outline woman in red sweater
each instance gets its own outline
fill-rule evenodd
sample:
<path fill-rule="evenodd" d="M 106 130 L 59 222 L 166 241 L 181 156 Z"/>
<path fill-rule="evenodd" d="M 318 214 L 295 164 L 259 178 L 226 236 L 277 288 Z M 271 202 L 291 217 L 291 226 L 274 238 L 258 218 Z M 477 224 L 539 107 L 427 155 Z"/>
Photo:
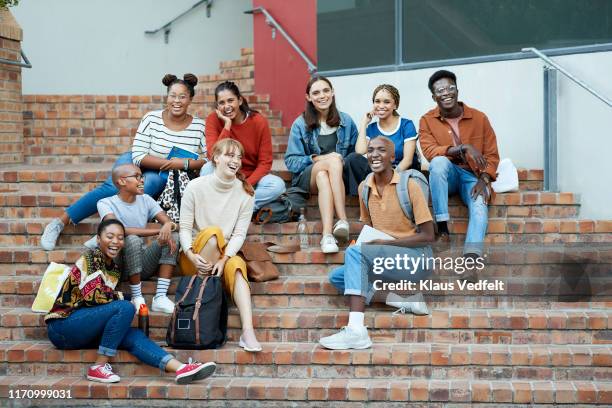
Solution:
<path fill-rule="evenodd" d="M 214 144 L 219 140 L 230 138 L 238 141 L 244 146 L 244 154 L 242 158 L 242 173 L 246 176 L 246 180 L 255 188 L 255 196 L 254 211 L 258 210 L 264 205 L 273 201 L 285 191 L 285 183 L 280 177 L 270 174 L 273 159 L 271 134 L 266 118 L 258 112 L 249 108 L 247 101 L 243 98 L 235 82 L 225 81 L 217 86 L 215 90 L 216 110 L 207 116 L 205 129 L 206 143 L 209 153 L 209 162 L 202 168 L 201 175 L 211 174 L 214 170 L 211 159 Z"/>

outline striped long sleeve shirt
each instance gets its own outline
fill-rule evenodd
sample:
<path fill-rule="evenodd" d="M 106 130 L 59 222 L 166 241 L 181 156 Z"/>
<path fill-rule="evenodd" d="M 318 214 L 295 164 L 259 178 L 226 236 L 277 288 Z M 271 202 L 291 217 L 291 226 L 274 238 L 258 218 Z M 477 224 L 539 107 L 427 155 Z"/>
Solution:
<path fill-rule="evenodd" d="M 138 128 L 132 144 L 132 160 L 135 165 L 139 166 L 143 158 L 147 155 L 165 159 L 172 148 L 176 146 L 188 151 L 199 154 L 200 158 L 205 158 L 207 153 L 206 149 L 205 134 L 205 124 L 202 119 L 194 117 L 190 125 L 182 131 L 173 131 L 166 127 L 162 118 L 162 110 L 148 112 L 143 118 Z"/>

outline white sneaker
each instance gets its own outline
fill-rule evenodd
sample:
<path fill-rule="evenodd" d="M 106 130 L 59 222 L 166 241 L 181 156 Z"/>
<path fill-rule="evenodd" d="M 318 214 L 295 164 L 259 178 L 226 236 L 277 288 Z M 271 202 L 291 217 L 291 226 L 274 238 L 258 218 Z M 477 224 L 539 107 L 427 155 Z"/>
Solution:
<path fill-rule="evenodd" d="M 412 313 L 416 315 L 428 315 L 429 311 L 423 297 L 422 293 L 416 294 L 407 298 L 404 298 L 399 295 L 392 292 L 387 295 L 386 302 L 387 305 L 398 308 L 393 314 L 404 313 Z"/>
<path fill-rule="evenodd" d="M 51 251 L 55 248 L 57 240 L 65 225 L 63 223 L 59 218 L 54 218 L 45 228 L 40 240 L 40 244 L 43 249 L 47 251 Z"/>
<path fill-rule="evenodd" d="M 325 253 L 335 253 L 339 252 L 339 249 L 336 243 L 334 236 L 330 234 L 325 234 L 322 238 L 320 243 L 322 252 Z"/>
<path fill-rule="evenodd" d="M 372 344 L 366 327 L 358 327 L 344 326 L 340 332 L 330 336 L 321 338 L 319 342 L 320 345 L 328 349 L 336 350 L 357 349 L 363 349 L 370 348 Z"/>
<path fill-rule="evenodd" d="M 93 237 L 85 242 L 84 243 L 83 245 L 87 248 L 91 250 L 96 250 L 94 249 L 98 248 L 97 236 L 93 236 Z"/>
<path fill-rule="evenodd" d="M 348 242 L 349 236 L 349 225 L 348 221 L 344 220 L 338 220 L 335 224 L 333 230 L 333 235 L 336 239 L 339 242 L 344 243 Z"/>
<path fill-rule="evenodd" d="M 143 296 L 135 296 L 137 297 L 132 297 L 131 301 L 134 306 L 136 310 L 136 314 L 138 314 L 140 307 L 140 305 L 145 304 L 146 306 L 146 302 Z"/>
<path fill-rule="evenodd" d="M 160 312 L 168 314 L 172 314 L 174 310 L 175 304 L 165 295 L 163 296 L 157 296 L 153 298 L 151 310 L 153 311 Z"/>

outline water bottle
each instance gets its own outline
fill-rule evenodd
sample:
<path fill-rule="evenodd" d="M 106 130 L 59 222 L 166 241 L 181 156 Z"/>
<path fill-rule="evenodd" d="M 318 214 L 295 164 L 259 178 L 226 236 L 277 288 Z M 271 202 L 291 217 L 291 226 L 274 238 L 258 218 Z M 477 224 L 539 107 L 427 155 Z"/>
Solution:
<path fill-rule="evenodd" d="M 306 250 L 309 246 L 309 239 L 307 227 L 307 223 L 305 215 L 305 211 L 302 207 L 298 221 L 298 226 L 297 231 L 299 236 L 300 242 L 300 250 Z"/>
<path fill-rule="evenodd" d="M 146 304 L 141 304 L 138 313 L 138 326 L 141 331 L 148 337 L 149 337 L 149 313 Z"/>

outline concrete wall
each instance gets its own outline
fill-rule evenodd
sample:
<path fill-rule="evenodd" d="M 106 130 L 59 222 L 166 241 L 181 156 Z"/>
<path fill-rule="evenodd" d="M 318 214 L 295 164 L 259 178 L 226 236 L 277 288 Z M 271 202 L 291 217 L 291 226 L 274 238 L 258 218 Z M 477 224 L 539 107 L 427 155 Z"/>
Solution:
<path fill-rule="evenodd" d="M 251 7 L 251 0 L 215 0 L 211 9 L 211 17 L 207 19 L 205 5 L 200 6 L 173 24 L 168 44 L 165 44 L 163 31 L 153 35 L 145 35 L 143 31 L 156 29 L 195 4 L 196 0 L 161 1 L 157 0 L 26 0 L 11 9 L 24 32 L 23 49 L 35 67 L 23 71 L 23 94 L 117 94 L 150 95 L 164 92 L 161 79 L 165 73 L 181 74 L 191 72 L 197 75 L 217 73 L 219 61 L 240 58 L 240 48 L 253 46 L 253 30 L 252 17 L 242 13 Z"/>
<path fill-rule="evenodd" d="M 543 87 L 542 62 L 537 59 L 528 59 L 446 67 L 457 74 L 460 99 L 487 114 L 497 134 L 501 158 L 510 157 L 518 167 L 543 168 Z M 559 159 L 559 178 L 561 190 L 582 194 L 582 203 L 580 217 L 585 218 L 612 218 L 612 184 L 607 180 L 612 174 L 612 160 L 608 157 L 612 147 L 612 109 L 572 82 L 559 75 L 558 129 Z M 418 123 L 420 116 L 434 106 L 426 81 L 436 69 L 429 69 L 331 77 L 340 109 L 350 114 L 357 123 L 365 112 L 371 108 L 371 94 L 375 86 L 381 83 L 390 83 L 398 87 L 401 93 L 400 113 Z M 609 73 L 612 69 L 612 52 L 570 55 L 552 58 L 608 97 L 612 99 L 612 83 L 609 79 Z"/>

